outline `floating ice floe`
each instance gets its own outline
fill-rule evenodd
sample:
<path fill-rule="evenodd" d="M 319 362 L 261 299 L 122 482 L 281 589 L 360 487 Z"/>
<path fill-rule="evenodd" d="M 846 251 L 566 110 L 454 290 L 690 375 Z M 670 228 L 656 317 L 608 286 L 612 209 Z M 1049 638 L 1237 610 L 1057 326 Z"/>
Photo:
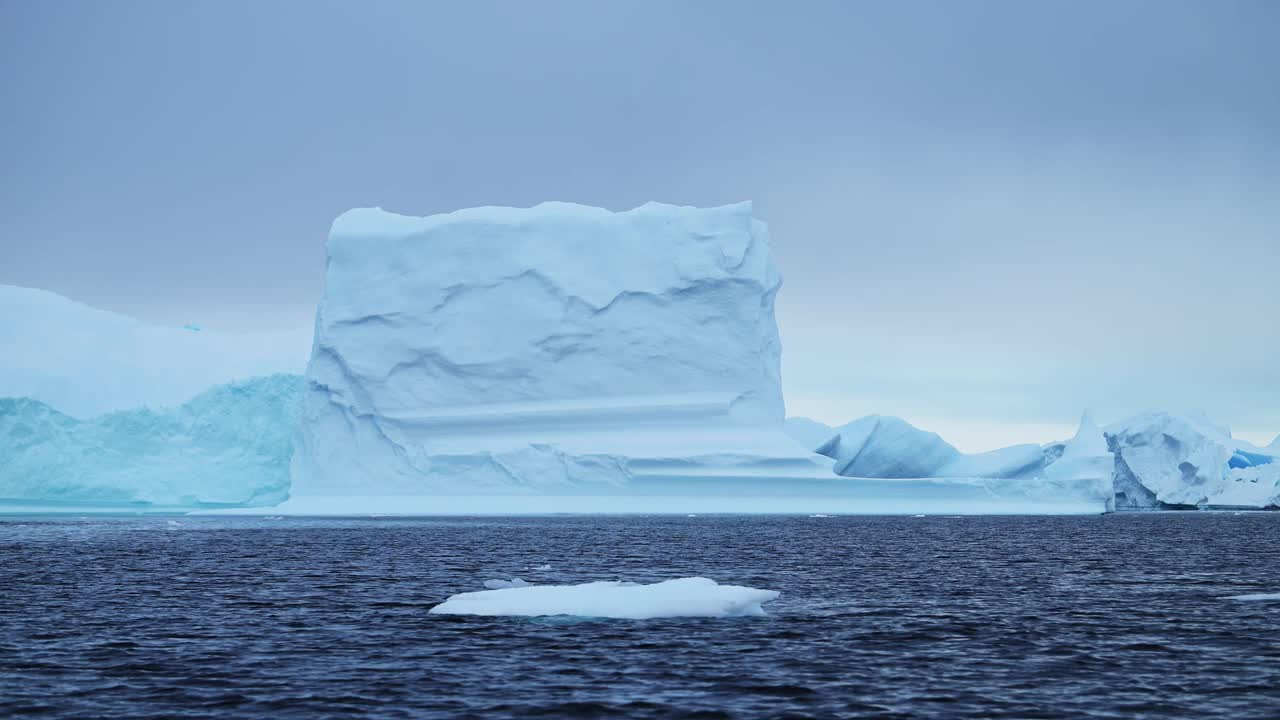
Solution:
<path fill-rule="evenodd" d="M 1280 601 L 1280 593 L 1255 593 L 1253 594 L 1245 594 L 1225 597 L 1224 599 L 1240 601 Z"/>
<path fill-rule="evenodd" d="M 780 592 L 733 585 L 721 585 L 709 578 L 689 577 L 644 585 L 620 582 L 594 582 L 576 585 L 554 586 L 531 585 L 457 594 L 431 609 L 429 613 L 492 616 L 571 616 L 628 619 L 647 619 L 654 618 L 762 616 L 766 614 L 762 604 L 779 598 Z"/>

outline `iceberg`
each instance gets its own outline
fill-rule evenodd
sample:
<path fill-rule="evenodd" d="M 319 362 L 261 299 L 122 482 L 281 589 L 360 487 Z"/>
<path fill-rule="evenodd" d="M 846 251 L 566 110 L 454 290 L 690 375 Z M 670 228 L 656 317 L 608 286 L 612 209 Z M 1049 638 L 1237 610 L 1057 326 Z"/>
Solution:
<path fill-rule="evenodd" d="M 114 509 L 153 510 L 272 506 L 287 498 L 295 412 L 303 381 L 297 375 L 277 375 L 217 386 L 172 409 L 135 408 L 80 421 L 32 398 L 1 398 L 0 407 L 0 510 Z"/>
<path fill-rule="evenodd" d="M 716 618 L 767 615 L 762 604 L 779 598 L 780 592 L 733 585 L 721 585 L 709 578 L 689 577 L 644 585 L 624 582 L 599 582 L 562 586 L 521 586 L 456 594 L 430 610 L 429 614 L 496 616 L 572 616 L 598 618 L 637 619 L 688 617 Z"/>
<path fill-rule="evenodd" d="M 1280 507 L 1280 454 L 1232 437 L 1228 428 L 1211 422 L 1200 414 L 1179 416 L 1157 411 L 1150 411 L 1108 426 L 1105 431 L 1106 442 L 1114 457 L 1115 506 L 1119 509 L 1202 508 L 1208 507 L 1267 508 Z"/>
<path fill-rule="evenodd" d="M 146 324 L 134 318 L 90 307 L 48 291 L 0 284 L 0 397 L 29 398 L 81 419 L 144 406 L 171 408 L 218 384 L 281 373 L 298 374 L 304 369 L 311 342 L 311 328 L 281 332 L 240 334 Z"/>
<path fill-rule="evenodd" d="M 770 254 L 765 225 L 752 217 L 750 203 L 704 209 L 652 203 L 621 213 L 566 203 L 545 203 L 532 208 L 477 208 L 419 219 L 367 208 L 348 211 L 333 223 L 292 468 L 294 499 L 397 497 L 469 495 L 689 494 L 691 483 L 831 479 L 829 464 L 784 434 L 778 334 L 773 302 L 781 281 Z"/>
<path fill-rule="evenodd" d="M 868 478 L 981 478 L 1005 479 L 1038 476 L 1044 467 L 1044 451 L 1040 446 L 1031 444 L 1014 446 L 984 453 L 964 454 L 934 433 L 919 429 L 899 417 L 872 415 L 854 421 L 836 430 L 836 435 L 815 450 L 819 453 L 835 460 L 835 472 L 845 477 Z"/>

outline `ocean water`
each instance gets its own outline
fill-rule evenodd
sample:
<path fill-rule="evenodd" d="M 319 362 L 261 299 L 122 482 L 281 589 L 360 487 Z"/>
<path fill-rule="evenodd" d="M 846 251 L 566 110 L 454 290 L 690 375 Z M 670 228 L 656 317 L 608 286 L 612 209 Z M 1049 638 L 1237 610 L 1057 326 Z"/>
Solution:
<path fill-rule="evenodd" d="M 11 517 L 0 519 L 0 717 L 157 718 L 489 717 L 1280 718 L 1280 602 L 1225 600 L 1226 595 L 1280 592 L 1280 513 L 1168 513 L 1074 517 L 617 517 L 300 519 L 119 517 Z M 609 578 L 646 582 L 693 575 L 783 592 L 765 618 L 633 620 L 440 617 L 426 612 L 453 593 L 480 589 L 485 579 L 520 577 L 535 583 L 576 583 Z"/>

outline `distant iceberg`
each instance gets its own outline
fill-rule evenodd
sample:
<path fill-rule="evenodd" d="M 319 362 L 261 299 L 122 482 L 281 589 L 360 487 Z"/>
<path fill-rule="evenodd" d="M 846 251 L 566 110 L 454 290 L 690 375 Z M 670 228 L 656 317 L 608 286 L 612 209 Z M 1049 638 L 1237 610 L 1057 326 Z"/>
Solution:
<path fill-rule="evenodd" d="M 1106 441 L 1115 458 L 1114 482 L 1117 509 L 1136 509 L 1219 507 L 1240 507 L 1249 508 L 1280 507 L 1280 453 L 1232 437 L 1229 429 L 1210 421 L 1199 413 L 1181 416 L 1152 411 L 1107 426 Z"/>
<path fill-rule="evenodd" d="M 766 615 L 763 604 L 779 598 L 780 592 L 733 585 L 721 585 L 708 578 L 690 577 L 644 585 L 624 582 L 594 582 L 577 585 L 557 586 L 518 585 L 506 588 L 457 594 L 431 609 L 429 614 L 447 614 L 493 616 L 568 616 L 623 619 L 643 619 L 689 617 L 715 618 Z"/>
<path fill-rule="evenodd" d="M 890 416 L 872 415 L 854 421 L 837 429 L 832 437 L 815 451 L 835 460 L 835 472 L 845 477 L 872 478 L 988 478 L 1002 479 L 1039 476 L 1045 465 L 1044 452 L 1039 445 L 1018 445 L 985 453 L 963 454 L 935 433 L 918 429 L 903 419 Z"/>
<path fill-rule="evenodd" d="M 84 419 L 115 411 L 146 407 L 173 407 L 218 384 L 281 373 L 298 374 L 304 369 L 311 344 L 311 327 L 287 331 L 237 334 L 152 325 L 123 315 L 87 306 L 49 291 L 0 284 L 0 397 L 33 399 L 73 417 Z"/>
<path fill-rule="evenodd" d="M 111 413 L 81 421 L 30 398 L 1 398 L 0 408 L 0 510 L 100 509 L 171 510 L 228 507 L 273 506 L 288 496 L 291 440 L 302 379 L 295 375 L 277 375 L 214 387 L 174 409 L 141 408 Z"/>

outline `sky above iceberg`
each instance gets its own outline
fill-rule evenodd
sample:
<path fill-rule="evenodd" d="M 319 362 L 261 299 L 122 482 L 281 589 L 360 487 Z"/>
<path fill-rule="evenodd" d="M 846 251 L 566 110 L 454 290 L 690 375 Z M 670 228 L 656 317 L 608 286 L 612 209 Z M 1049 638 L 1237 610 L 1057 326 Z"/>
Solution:
<path fill-rule="evenodd" d="M 786 280 L 778 305 L 789 411 L 836 423 L 869 413 L 898 414 L 968 450 L 1068 436 L 1085 406 L 1105 422 L 1148 407 L 1201 408 L 1248 438 L 1269 441 L 1280 429 L 1280 94 L 1275 91 L 1280 3 L 1227 1 L 778 3 L 662 2 L 423 3 L 419 2 L 0 2 L 0 207 L 7 225 L 0 243 L 0 283 L 34 286 L 156 322 L 232 330 L 307 326 L 319 293 L 330 220 L 353 205 L 422 215 L 486 203 L 525 206 L 553 198 L 623 209 L 651 200 L 710 206 L 749 198 L 772 229 L 774 252 Z"/>

